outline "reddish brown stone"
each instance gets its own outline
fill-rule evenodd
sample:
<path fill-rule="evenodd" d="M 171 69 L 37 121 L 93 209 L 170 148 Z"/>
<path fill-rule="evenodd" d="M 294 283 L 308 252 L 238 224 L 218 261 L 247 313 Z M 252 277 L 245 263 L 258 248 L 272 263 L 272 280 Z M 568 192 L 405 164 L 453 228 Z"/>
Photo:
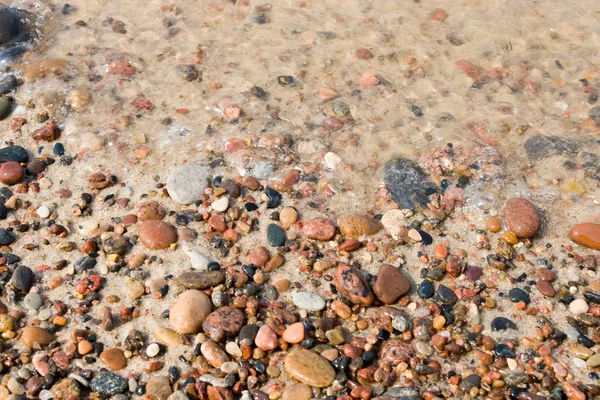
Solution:
<path fill-rule="evenodd" d="M 309 221 L 299 221 L 297 224 L 307 238 L 311 239 L 324 241 L 332 239 L 334 237 L 336 229 L 335 225 L 330 220 L 323 218 L 316 218 Z"/>
<path fill-rule="evenodd" d="M 382 264 L 379 271 L 373 290 L 380 301 L 386 304 L 391 304 L 397 301 L 402 296 L 408 293 L 411 289 L 411 285 L 407 278 L 402 273 L 399 268 L 386 264 Z"/>
<path fill-rule="evenodd" d="M 56 122 L 49 122 L 41 128 L 37 130 L 33 133 L 34 140 L 53 141 L 59 138 L 60 134 L 60 129 Z"/>
<path fill-rule="evenodd" d="M 168 248 L 171 244 L 176 243 L 178 238 L 176 230 L 169 224 L 165 222 L 156 220 L 147 220 L 142 223 L 139 228 L 138 233 L 140 241 L 149 249 L 163 249 Z"/>
<path fill-rule="evenodd" d="M 553 297 L 556 293 L 555 289 L 554 289 L 550 283 L 544 280 L 538 280 L 536 284 L 537 288 L 541 294 L 542 294 L 547 297 Z"/>
<path fill-rule="evenodd" d="M 536 236 L 541 227 L 541 218 L 535 206 L 531 202 L 524 198 L 511 198 L 506 203 L 504 209 L 505 218 L 509 229 L 519 238 L 530 238 Z"/>
<path fill-rule="evenodd" d="M 101 362 L 109 368 L 115 371 L 121 370 L 127 366 L 127 360 L 124 355 L 123 351 L 117 348 L 112 348 L 104 351 L 100 354 L 100 358 Z"/>
<path fill-rule="evenodd" d="M 0 166 L 0 182 L 8 185 L 12 185 L 18 183 L 22 181 L 24 177 L 24 170 L 18 162 L 12 161 L 4 163 Z"/>
<path fill-rule="evenodd" d="M 224 217 L 221 215 L 212 215 L 208 220 L 209 225 L 215 230 L 218 232 L 224 232 L 226 229 L 226 225 Z"/>
<path fill-rule="evenodd" d="M 270 258 L 270 254 L 266 248 L 262 246 L 257 246 L 248 256 L 246 261 L 250 264 L 253 264 L 257 266 L 262 267 L 266 265 Z"/>
<path fill-rule="evenodd" d="M 226 307 L 221 307 L 207 316 L 203 323 L 203 327 L 204 333 L 208 334 L 214 340 L 218 338 L 222 339 L 226 337 L 232 337 L 238 334 L 245 322 L 245 318 L 244 313 L 235 307 L 225 306 Z"/>
<path fill-rule="evenodd" d="M 140 221 L 153 220 L 161 220 L 165 217 L 166 213 L 165 209 L 161 205 L 155 201 L 149 200 L 139 204 L 136 210 L 137 217 Z"/>
<path fill-rule="evenodd" d="M 352 266 L 345 264 L 340 264 L 336 269 L 334 275 L 334 283 L 339 293 L 347 298 L 354 304 L 362 306 L 370 306 L 374 301 L 374 295 L 366 279 L 358 269 Z"/>

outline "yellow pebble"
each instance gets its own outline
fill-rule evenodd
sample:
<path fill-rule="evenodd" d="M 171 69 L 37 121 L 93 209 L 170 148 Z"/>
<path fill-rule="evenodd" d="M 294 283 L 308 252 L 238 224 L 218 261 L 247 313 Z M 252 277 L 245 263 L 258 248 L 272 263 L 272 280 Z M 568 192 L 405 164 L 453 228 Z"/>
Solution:
<path fill-rule="evenodd" d="M 578 182 L 575 181 L 565 182 L 565 189 L 567 192 L 576 194 L 580 195 L 584 193 L 585 191 L 584 187 Z"/>
<path fill-rule="evenodd" d="M 441 330 L 443 329 L 446 322 L 445 316 L 439 315 L 433 318 L 433 327 L 437 330 Z"/>
<path fill-rule="evenodd" d="M 67 324 L 67 319 L 61 316 L 56 316 L 53 318 L 53 322 L 55 325 L 64 326 Z"/>
<path fill-rule="evenodd" d="M 502 234 L 502 238 L 506 243 L 510 245 L 514 245 L 518 243 L 518 239 L 515 234 L 509 231 L 507 231 Z"/>

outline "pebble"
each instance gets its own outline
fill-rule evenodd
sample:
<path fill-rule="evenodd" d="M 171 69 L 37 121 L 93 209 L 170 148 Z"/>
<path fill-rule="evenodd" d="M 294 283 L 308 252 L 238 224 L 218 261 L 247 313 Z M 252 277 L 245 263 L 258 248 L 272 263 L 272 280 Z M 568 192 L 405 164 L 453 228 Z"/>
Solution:
<path fill-rule="evenodd" d="M 539 280 L 536 282 L 536 286 L 539 292 L 543 295 L 547 297 L 553 297 L 556 293 L 555 289 L 554 289 L 550 283 L 544 280 Z"/>
<path fill-rule="evenodd" d="M 208 340 L 201 344 L 201 354 L 205 357 L 209 364 L 215 368 L 219 368 L 225 363 L 229 361 L 229 358 L 223 349 L 216 343 L 210 340 Z"/>
<path fill-rule="evenodd" d="M 508 200 L 507 199 L 504 209 L 504 214 L 508 228 L 519 238 L 531 238 L 537 235 L 541 227 L 541 217 L 536 207 L 528 200 L 524 198 L 513 198 Z"/>
<path fill-rule="evenodd" d="M 3 163 L 12 162 L 23 163 L 27 162 L 29 158 L 28 153 L 26 149 L 20 146 L 11 146 L 0 149 L 0 162 Z"/>
<path fill-rule="evenodd" d="M 181 247 L 185 254 L 189 257 L 191 266 L 194 269 L 202 271 L 206 271 L 211 260 L 203 254 L 198 250 L 184 243 Z"/>
<path fill-rule="evenodd" d="M 509 299 L 514 303 L 520 302 L 524 302 L 525 304 L 529 304 L 530 302 L 530 297 L 528 293 L 523 290 L 519 288 L 512 288 L 509 292 Z"/>
<path fill-rule="evenodd" d="M 600 224 L 590 223 L 582 223 L 577 225 L 576 225 L 570 230 L 569 235 L 570 239 L 575 242 L 583 246 L 596 250 L 600 250 Z"/>
<path fill-rule="evenodd" d="M 153 331 L 153 335 L 158 342 L 166 346 L 178 346 L 182 344 L 181 339 L 181 335 L 174 331 L 168 328 L 158 328 Z"/>
<path fill-rule="evenodd" d="M 284 230 L 276 224 L 271 224 L 267 225 L 266 237 L 268 242 L 271 246 L 276 247 L 282 246 L 285 244 L 286 234 Z"/>
<path fill-rule="evenodd" d="M 336 269 L 334 275 L 334 284 L 339 293 L 353 303 L 360 306 L 370 306 L 375 300 L 374 295 L 367 281 L 361 272 L 361 271 L 354 267 L 346 264 L 340 264 Z"/>
<path fill-rule="evenodd" d="M 422 170 L 415 162 L 404 158 L 395 158 L 386 162 L 384 169 L 384 180 L 386 188 L 390 191 L 393 201 L 398 205 L 400 209 L 414 209 L 418 206 L 425 206 L 428 201 L 428 195 L 438 192 L 436 185 L 431 182 Z"/>
<path fill-rule="evenodd" d="M 23 302 L 23 304 L 28 308 L 34 310 L 39 310 L 43 304 L 43 300 L 41 295 L 38 293 L 31 292 L 33 293 L 29 293 L 24 297 Z"/>
<path fill-rule="evenodd" d="M 437 295 L 442 303 L 452 306 L 453 305 L 458 301 L 458 297 L 456 295 L 453 290 L 444 285 L 438 285 Z"/>
<path fill-rule="evenodd" d="M 156 400 L 167 400 L 172 393 L 171 384 L 168 376 L 163 375 L 161 376 L 155 376 L 150 378 L 146 386 L 146 395 L 150 396 Z"/>
<path fill-rule="evenodd" d="M 127 248 L 127 241 L 124 236 L 114 232 L 104 232 L 101 236 L 102 246 L 102 250 L 108 254 L 116 254 L 123 255 Z"/>
<path fill-rule="evenodd" d="M 428 280 L 423 280 L 419 285 L 417 291 L 418 295 L 423 299 L 428 299 L 434 296 L 435 290 L 434 285 Z"/>
<path fill-rule="evenodd" d="M 501 331 L 509 329 L 517 329 L 517 325 L 511 320 L 507 318 L 503 317 L 495 317 L 491 322 L 491 327 L 493 331 Z"/>
<path fill-rule="evenodd" d="M 254 340 L 256 346 L 260 349 L 266 351 L 275 350 L 278 346 L 278 339 L 276 333 L 266 324 L 260 327 L 258 331 Z"/>
<path fill-rule="evenodd" d="M 11 283 L 16 289 L 24 292 L 28 292 L 31 288 L 34 282 L 35 277 L 32 270 L 28 267 L 20 265 L 15 269 L 11 278 Z"/>
<path fill-rule="evenodd" d="M 209 172 L 205 165 L 198 163 L 189 163 L 180 167 L 173 169 L 167 179 L 167 190 L 171 198 L 175 201 L 181 204 L 189 204 L 200 199 L 205 190 L 208 186 L 209 182 Z"/>
<path fill-rule="evenodd" d="M 288 374 L 300 382 L 312 387 L 322 388 L 330 386 L 333 382 L 336 375 L 333 368 L 327 359 L 312 351 L 300 347 L 296 347 L 288 353 L 285 359 L 285 369 Z"/>
<path fill-rule="evenodd" d="M 177 278 L 176 281 L 177 284 L 188 289 L 195 289 L 202 290 L 214 287 L 224 282 L 225 280 L 225 274 L 221 271 L 196 271 L 184 273 Z"/>
<path fill-rule="evenodd" d="M 147 220 L 142 223 L 139 228 L 138 231 L 139 238 L 143 245 L 150 249 L 154 250 L 167 248 L 172 244 L 177 242 L 177 232 L 171 225 L 165 222 L 156 220 Z"/>
<path fill-rule="evenodd" d="M 170 307 L 169 320 L 171 325 L 174 330 L 182 334 L 195 334 L 199 332 L 205 319 L 209 314 L 211 310 L 211 302 L 209 297 L 203 292 L 196 290 L 187 290 L 178 296 L 174 303 Z"/>
<path fill-rule="evenodd" d="M 295 208 L 289 207 L 284 207 L 280 212 L 280 214 L 279 219 L 283 226 L 285 227 L 293 225 L 297 220 L 298 214 L 298 213 Z"/>
<path fill-rule="evenodd" d="M 166 215 L 166 210 L 157 202 L 153 200 L 149 200 L 141 203 L 136 207 L 136 214 L 137 218 L 141 221 L 152 220 L 162 220 Z"/>
<path fill-rule="evenodd" d="M 211 204 L 212 209 L 217 212 L 225 212 L 229 207 L 229 198 L 226 196 L 222 196 Z"/>
<path fill-rule="evenodd" d="M 362 236 L 368 236 L 379 232 L 382 228 L 382 224 L 378 221 L 376 221 L 367 216 L 358 214 L 346 214 L 337 222 L 341 233 L 346 237 L 354 239 L 357 239 Z"/>
<path fill-rule="evenodd" d="M 373 286 L 373 290 L 378 299 L 385 304 L 391 304 L 396 302 L 401 297 L 408 293 L 411 288 L 411 284 L 404 274 L 397 268 L 388 264 L 382 264 L 379 269 L 376 282 Z"/>
<path fill-rule="evenodd" d="M 100 358 L 101 362 L 109 368 L 115 371 L 121 370 L 127 366 L 127 360 L 124 354 L 120 349 L 116 348 L 112 348 L 104 351 L 100 354 Z"/>
<path fill-rule="evenodd" d="M 0 182 L 1 182 L 7 185 L 12 185 L 18 183 L 22 181 L 24 177 L 24 170 L 18 162 L 12 161 L 3 163 L 0 167 Z"/>
<path fill-rule="evenodd" d="M 288 326 L 284 332 L 282 336 L 285 341 L 292 344 L 296 344 L 301 342 L 304 338 L 304 325 L 301 321 Z"/>
<path fill-rule="evenodd" d="M 332 239 L 335 235 L 336 229 L 335 225 L 329 220 L 325 218 L 315 218 L 308 221 L 301 221 L 301 228 L 302 232 L 307 238 L 316 240 L 325 241 Z"/>
<path fill-rule="evenodd" d="M 17 88 L 18 84 L 18 82 L 17 78 L 13 75 L 6 75 L 1 78 L 0 79 L 0 95 L 3 95 L 8 93 L 12 91 Z"/>
<path fill-rule="evenodd" d="M 41 218 L 48 218 L 50 215 L 50 210 L 47 206 L 43 205 L 39 207 L 38 208 L 36 211 L 37 215 Z"/>
<path fill-rule="evenodd" d="M 156 343 L 151 343 L 146 349 L 146 355 L 151 358 L 156 357 L 160 352 L 160 346 Z"/>
<path fill-rule="evenodd" d="M 594 368 L 600 366 L 600 354 L 597 353 L 597 354 L 592 355 L 591 357 L 587 359 L 586 363 L 587 367 L 592 368 Z"/>
<path fill-rule="evenodd" d="M 296 307 L 309 311 L 319 311 L 325 308 L 326 304 L 325 300 L 319 295 L 307 292 L 299 292 L 293 295 L 293 302 Z"/>
<path fill-rule="evenodd" d="M 104 370 L 97 373 L 91 381 L 90 386 L 93 391 L 106 396 L 112 396 L 116 394 L 123 393 L 128 389 L 128 385 L 126 380 L 117 374 Z"/>
<path fill-rule="evenodd" d="M 382 225 L 389 234 L 395 239 L 399 239 L 399 233 L 402 228 L 407 224 L 407 220 L 404 214 L 401 210 L 396 209 L 392 209 L 384 213 L 380 221 Z"/>
<path fill-rule="evenodd" d="M 584 299 L 580 298 L 572 301 L 569 305 L 569 311 L 574 314 L 584 314 L 588 312 L 589 311 L 589 307 L 587 303 Z"/>
<path fill-rule="evenodd" d="M 310 400 L 313 396 L 313 392 L 310 386 L 300 383 L 296 383 L 291 385 L 286 386 L 282 394 L 282 400 Z"/>
<path fill-rule="evenodd" d="M 225 306 L 217 309 L 207 316 L 202 325 L 204 332 L 214 339 L 215 338 L 232 337 L 238 334 L 245 322 L 245 317 L 244 313 L 235 307 Z"/>

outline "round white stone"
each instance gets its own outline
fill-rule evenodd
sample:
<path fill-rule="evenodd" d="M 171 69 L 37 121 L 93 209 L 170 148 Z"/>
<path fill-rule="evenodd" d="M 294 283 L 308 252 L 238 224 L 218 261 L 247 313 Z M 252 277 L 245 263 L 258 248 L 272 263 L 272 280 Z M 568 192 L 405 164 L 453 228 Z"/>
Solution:
<path fill-rule="evenodd" d="M 151 343 L 146 349 L 146 353 L 148 356 L 149 357 L 155 357 L 159 354 L 160 350 L 160 346 L 156 343 Z"/>
<path fill-rule="evenodd" d="M 320 296 L 312 293 L 306 292 L 297 292 L 293 297 L 293 303 L 299 308 L 304 309 L 310 311 L 319 311 L 325 308 L 326 303 L 324 299 Z"/>
<path fill-rule="evenodd" d="M 222 196 L 211 204 L 212 209 L 215 211 L 219 212 L 223 212 L 227 210 L 229 206 L 229 198 L 225 196 Z"/>
<path fill-rule="evenodd" d="M 200 270 L 202 271 L 207 270 L 208 265 L 211 261 L 199 251 L 193 248 L 186 244 L 182 244 L 182 248 L 186 255 L 187 254 L 190 259 L 190 262 L 193 269 Z"/>
<path fill-rule="evenodd" d="M 334 169 L 341 164 L 342 160 L 341 157 L 336 154 L 332 152 L 329 152 L 324 155 L 324 159 L 325 165 L 328 169 Z"/>
<path fill-rule="evenodd" d="M 189 163 L 172 170 L 167 180 L 167 190 L 171 198 L 175 201 L 181 204 L 189 204 L 197 200 L 201 197 L 208 185 L 209 170 L 203 164 L 197 163 Z"/>
<path fill-rule="evenodd" d="M 584 299 L 580 298 L 576 299 L 569 304 L 569 311 L 574 314 L 580 314 L 587 313 L 589 309 L 589 307 L 587 303 Z"/>
<path fill-rule="evenodd" d="M 36 212 L 40 218 L 48 218 L 50 215 L 50 209 L 46 206 L 43 205 L 39 207 Z"/>

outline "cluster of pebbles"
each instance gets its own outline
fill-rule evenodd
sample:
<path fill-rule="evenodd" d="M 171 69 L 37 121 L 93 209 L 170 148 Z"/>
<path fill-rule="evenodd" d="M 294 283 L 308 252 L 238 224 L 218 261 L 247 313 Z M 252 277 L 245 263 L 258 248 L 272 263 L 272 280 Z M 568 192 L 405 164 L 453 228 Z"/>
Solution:
<path fill-rule="evenodd" d="M 582 400 L 600 397 L 600 280 L 596 275 L 600 245 L 600 219 L 593 214 L 572 216 L 570 225 L 557 233 L 548 231 L 549 203 L 532 191 L 512 196 L 498 195 L 500 206 L 482 213 L 467 206 L 473 193 L 507 175 L 496 134 L 477 122 L 466 125 L 478 145 L 442 144 L 420 158 L 392 157 L 371 170 L 383 183 L 357 211 L 339 213 L 337 204 L 359 187 L 346 186 L 336 194 L 327 174 L 333 170 L 353 171 L 338 154 L 303 143 L 303 151 L 285 134 L 265 133 L 254 139 L 240 137 L 252 120 L 239 103 L 228 97 L 216 106 L 222 113 L 206 130 L 210 133 L 223 127 L 240 130 L 209 157 L 169 159 L 166 167 L 144 133 L 131 134 L 135 149 L 116 145 L 116 151 L 134 158 L 123 161 L 101 140 L 82 150 L 64 140 L 70 116 L 59 118 L 64 109 L 83 113 L 93 101 L 90 92 L 75 88 L 62 108 L 40 99 L 41 104 L 14 104 L 14 97 L 0 96 L 0 113 L 3 144 L 0 153 L 0 399 L 144 398 L 155 400 L 284 400 L 457 399 Z M 587 188 L 598 187 L 600 161 L 593 150 L 557 136 L 530 134 L 523 145 L 531 165 L 565 156 L 565 168 L 586 173 L 565 187 L 574 205 Z M 54 80 L 69 82 L 77 73 L 67 60 L 31 56 L 17 77 L 7 74 L 0 81 L 0 94 L 19 98 L 19 86 Z M 323 135 L 350 127 L 356 122 L 339 92 L 324 86 L 316 94 L 326 116 L 319 131 Z M 0 7 L 0 44 L 16 58 L 20 44 L 28 41 L 21 11 Z M 484 69 L 463 60 L 456 64 L 478 90 L 508 72 Z M 155 112 L 156 106 L 142 95 L 131 101 L 132 115 L 111 124 L 126 132 L 130 122 Z M 129 80 L 137 68 L 124 57 L 111 58 L 105 74 Z M 363 91 L 387 84 L 380 75 L 366 72 L 357 80 Z M 589 134 L 600 121 L 600 106 L 590 106 L 582 126 Z M 267 24 L 272 5 L 255 6 L 252 23 Z M 203 80 L 196 63 L 180 70 L 187 83 Z M 112 19 L 104 25 L 120 36 L 127 34 L 126 23 Z M 293 76 L 280 75 L 274 84 L 287 89 L 298 84 Z M 447 12 L 436 8 L 426 18 L 439 24 L 446 20 Z M 254 85 L 249 94 L 263 102 L 270 98 L 266 90 Z M 369 49 L 359 48 L 353 55 L 363 61 L 374 57 Z M 233 168 L 259 154 L 262 161 L 245 163 L 253 167 Z M 72 16 L 77 10 L 66 4 L 61 13 Z M 143 170 L 157 172 L 149 185 Z M 414 105 L 410 112 L 421 118 L 424 110 Z M 421 75 L 416 65 L 408 75 Z"/>

